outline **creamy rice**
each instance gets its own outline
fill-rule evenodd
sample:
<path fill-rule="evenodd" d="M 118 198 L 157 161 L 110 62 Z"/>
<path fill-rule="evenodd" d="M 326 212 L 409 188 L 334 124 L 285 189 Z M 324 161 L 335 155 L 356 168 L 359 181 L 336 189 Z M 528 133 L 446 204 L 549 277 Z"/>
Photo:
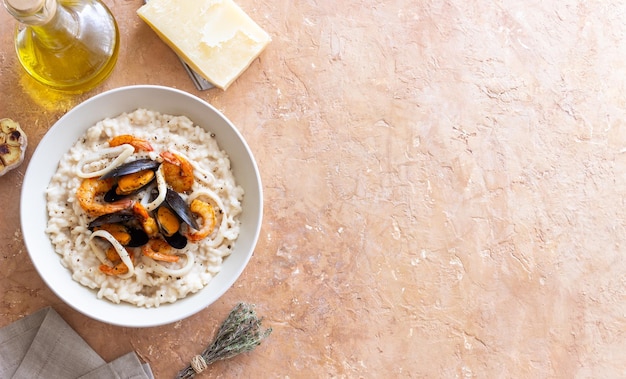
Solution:
<path fill-rule="evenodd" d="M 46 231 L 63 264 L 71 273 L 73 279 L 85 286 L 97 291 L 97 296 L 117 303 L 126 302 L 145 307 L 156 307 L 161 304 L 173 302 L 201 289 L 219 272 L 224 258 L 231 254 L 240 229 L 239 219 L 243 189 L 237 185 L 231 171 L 229 158 L 219 147 L 214 137 L 203 128 L 196 126 L 186 117 L 166 115 L 143 109 L 139 109 L 133 112 L 99 122 L 88 130 L 63 157 L 47 189 L 47 207 L 49 218 Z M 184 249 L 175 250 L 182 257 L 175 263 L 157 262 L 141 254 L 138 248 L 134 275 L 127 278 L 107 275 L 101 272 L 99 267 L 102 263 L 91 249 L 89 241 L 91 233 L 87 226 L 93 219 L 86 214 L 76 199 L 76 192 L 83 179 L 77 175 L 77 166 L 84 158 L 107 148 L 109 139 L 122 134 L 129 134 L 149 141 L 155 152 L 141 154 L 154 158 L 162 151 L 171 151 L 186 157 L 194 166 L 195 181 L 191 190 L 181 196 L 185 199 L 198 196 L 213 205 L 216 211 L 217 223 L 215 230 L 210 236 L 199 242 L 189 242 Z M 184 275 L 171 275 L 172 270 L 181 269 L 189 263 L 191 270 Z M 85 170 L 95 171 L 102 168 L 102 161 L 88 165 Z M 135 153 L 128 161 L 138 158 Z M 188 256 L 193 256 L 193 260 L 188 262 Z"/>

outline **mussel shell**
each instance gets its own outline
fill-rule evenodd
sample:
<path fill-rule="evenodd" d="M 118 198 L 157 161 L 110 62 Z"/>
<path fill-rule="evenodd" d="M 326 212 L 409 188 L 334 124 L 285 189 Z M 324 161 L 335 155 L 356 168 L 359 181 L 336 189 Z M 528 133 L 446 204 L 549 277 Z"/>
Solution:
<path fill-rule="evenodd" d="M 131 240 L 130 241 L 126 246 L 131 247 L 139 247 L 144 245 L 149 242 L 149 237 L 145 231 L 141 229 L 137 228 L 128 228 L 128 230 L 131 236 Z"/>
<path fill-rule="evenodd" d="M 130 194 L 122 195 L 116 193 L 117 185 L 113 185 L 113 187 L 108 191 L 104 194 L 103 199 L 104 201 L 109 203 L 117 201 L 125 198 L 129 196 L 130 196 Z"/>
<path fill-rule="evenodd" d="M 148 158 L 138 159 L 121 165 L 112 170 L 105 174 L 100 177 L 101 180 L 109 178 L 121 176 L 134 173 L 148 169 L 155 170 L 159 167 L 160 163 Z"/>
<path fill-rule="evenodd" d="M 176 249 L 183 249 L 187 244 L 187 238 L 180 233 L 181 232 L 177 232 L 170 236 L 168 237 L 163 235 L 163 237 L 168 244 L 172 247 Z"/>
<path fill-rule="evenodd" d="M 195 229 L 200 229 L 188 205 L 177 192 L 173 190 L 168 188 L 166 194 L 165 200 L 167 204 L 178 216 L 181 220 L 189 225 Z"/>
<path fill-rule="evenodd" d="M 135 219 L 135 216 L 131 213 L 127 211 L 118 212 L 107 214 L 100 216 L 95 219 L 88 224 L 88 228 L 91 230 L 96 227 L 101 226 L 105 224 L 113 224 L 120 223 L 124 224 L 129 222 Z"/>

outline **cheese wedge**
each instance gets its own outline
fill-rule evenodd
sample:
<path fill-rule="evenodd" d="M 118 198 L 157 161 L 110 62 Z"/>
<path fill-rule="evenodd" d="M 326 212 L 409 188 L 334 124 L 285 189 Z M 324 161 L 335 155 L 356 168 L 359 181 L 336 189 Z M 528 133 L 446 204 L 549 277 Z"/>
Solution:
<path fill-rule="evenodd" d="M 232 0 L 150 0 L 137 10 L 137 14 L 143 20 L 195 71 L 217 87 L 226 90 L 250 65 L 261 53 L 271 40 L 270 36 L 257 24 Z"/>

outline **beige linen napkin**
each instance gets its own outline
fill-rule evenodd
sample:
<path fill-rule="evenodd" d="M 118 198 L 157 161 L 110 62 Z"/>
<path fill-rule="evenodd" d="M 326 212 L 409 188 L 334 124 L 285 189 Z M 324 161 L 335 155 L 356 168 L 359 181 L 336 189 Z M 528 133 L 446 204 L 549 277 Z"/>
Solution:
<path fill-rule="evenodd" d="M 9 378 L 18 379 L 27 378 L 72 379 L 76 378 L 89 379 L 111 378 L 128 379 L 154 379 L 149 364 L 142 364 L 134 352 L 129 353 L 107 364 L 58 314 L 53 308 L 46 307 L 7 326 L 0 328 L 0 378 Z"/>

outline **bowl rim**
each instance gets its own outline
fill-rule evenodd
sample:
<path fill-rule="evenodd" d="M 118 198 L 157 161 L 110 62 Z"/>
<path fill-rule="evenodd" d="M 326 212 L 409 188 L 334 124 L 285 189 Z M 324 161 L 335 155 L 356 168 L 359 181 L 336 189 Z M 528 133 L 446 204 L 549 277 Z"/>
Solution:
<path fill-rule="evenodd" d="M 67 305 L 90 318 L 113 325 L 138 328 L 159 326 L 176 322 L 193 315 L 210 305 L 223 295 L 239 278 L 253 255 L 260 233 L 263 214 L 263 189 L 259 169 L 253 154 L 242 134 L 227 117 L 206 101 L 194 95 L 175 88 L 157 85 L 130 85 L 107 90 L 83 101 L 68 111 L 52 125 L 39 142 L 32 155 L 25 173 L 20 196 L 20 222 L 24 243 L 34 267 L 47 286 Z M 163 304 L 158 307 L 147 308 L 125 303 L 117 304 L 105 299 L 97 299 L 96 290 L 89 289 L 71 278 L 71 272 L 61 264 L 61 258 L 54 250 L 45 229 L 48 217 L 45 196 L 45 189 L 56 169 L 62 156 L 88 128 L 106 117 L 113 117 L 140 108 L 154 110 L 163 114 L 185 114 L 196 124 L 215 133 L 219 147 L 229 155 L 237 184 L 244 187 L 245 194 L 242 203 L 241 232 L 232 254 L 224 260 L 221 271 L 201 290 L 175 302 Z M 232 159 L 238 153 L 242 163 L 239 167 Z M 71 123 L 83 119 L 89 120 L 80 125 Z M 65 272 L 65 277 L 57 275 L 61 270 Z M 211 127 L 217 129 L 209 129 L 210 122 L 216 122 Z M 49 252 L 43 252 L 48 246 Z"/>

